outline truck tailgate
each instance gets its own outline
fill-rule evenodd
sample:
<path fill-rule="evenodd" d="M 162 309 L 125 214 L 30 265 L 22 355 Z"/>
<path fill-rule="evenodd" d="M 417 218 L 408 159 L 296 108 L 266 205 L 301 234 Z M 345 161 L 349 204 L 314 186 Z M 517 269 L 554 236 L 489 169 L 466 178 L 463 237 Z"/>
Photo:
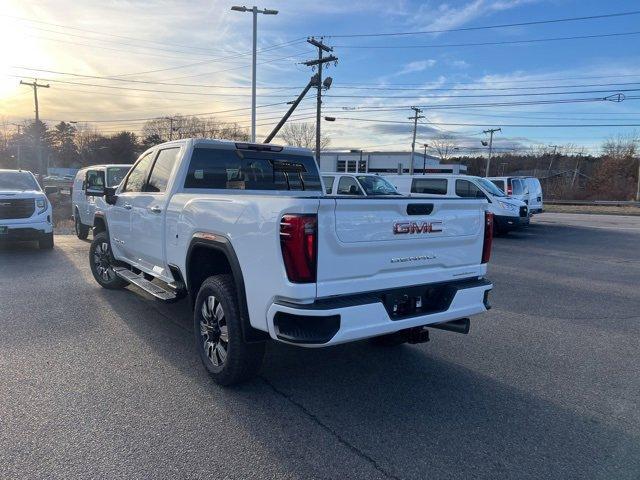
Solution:
<path fill-rule="evenodd" d="M 328 198 L 321 200 L 318 214 L 319 222 L 317 297 L 323 297 L 453 280 L 483 275 L 487 268 L 481 264 L 486 200 L 433 198 L 395 198 Z"/>

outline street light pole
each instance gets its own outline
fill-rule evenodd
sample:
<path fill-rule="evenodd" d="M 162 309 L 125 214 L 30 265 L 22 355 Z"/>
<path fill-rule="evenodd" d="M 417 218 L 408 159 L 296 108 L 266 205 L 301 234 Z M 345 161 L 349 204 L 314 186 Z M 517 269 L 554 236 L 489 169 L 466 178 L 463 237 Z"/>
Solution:
<path fill-rule="evenodd" d="M 424 145 L 423 143 L 424 149 L 423 166 L 423 175 L 425 175 L 426 169 L 426 155 L 427 149 L 429 146 L 426 142 Z"/>
<path fill-rule="evenodd" d="M 252 97 L 251 120 L 251 142 L 255 144 L 256 138 L 256 76 L 257 54 L 257 16 L 259 12 L 266 15 L 274 15 L 279 14 L 277 10 L 264 9 L 260 10 L 255 6 L 248 8 L 245 6 L 232 6 L 230 10 L 242 12 L 251 12 L 253 16 L 253 41 L 252 70 Z"/>

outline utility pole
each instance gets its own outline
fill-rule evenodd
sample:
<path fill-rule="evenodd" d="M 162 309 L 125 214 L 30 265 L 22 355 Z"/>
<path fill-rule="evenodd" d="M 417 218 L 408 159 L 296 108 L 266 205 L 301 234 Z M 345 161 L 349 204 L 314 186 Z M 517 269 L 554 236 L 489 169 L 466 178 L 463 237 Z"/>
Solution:
<path fill-rule="evenodd" d="M 40 88 L 50 88 L 50 84 L 39 84 L 35 78 L 33 82 L 26 82 L 23 80 L 19 81 L 21 85 L 32 86 L 34 94 L 35 114 L 36 143 L 36 153 L 38 161 L 38 168 L 41 173 L 42 169 L 42 155 L 41 134 L 39 114 L 39 107 L 37 89 Z"/>
<path fill-rule="evenodd" d="M 173 136 L 174 126 L 173 128 L 174 121 L 174 117 L 165 117 L 166 120 L 169 120 L 170 124 L 169 129 L 169 141 L 171 141 L 173 140 Z"/>
<path fill-rule="evenodd" d="M 242 12 L 251 12 L 253 16 L 253 45 L 252 68 L 252 101 L 251 134 L 251 142 L 255 144 L 256 138 L 256 69 L 257 61 L 256 63 L 257 53 L 257 17 L 259 13 L 267 15 L 278 15 L 278 10 L 264 9 L 260 10 L 255 6 L 248 8 L 245 6 L 232 6 L 230 10 Z"/>
<path fill-rule="evenodd" d="M 333 51 L 332 47 L 326 46 L 323 42 L 323 37 L 320 37 L 320 40 L 316 40 L 313 36 L 307 39 L 307 43 L 308 43 L 314 46 L 318 49 L 318 60 L 303 62 L 304 65 L 312 67 L 318 66 L 317 98 L 316 115 L 316 161 L 319 166 L 320 162 L 321 136 L 321 118 L 322 90 L 323 88 L 328 89 L 331 84 L 331 77 L 327 77 L 325 81 L 322 80 L 323 68 L 323 64 L 330 62 L 337 62 L 338 58 L 332 55 L 325 57 L 323 55 L 324 51 L 328 53 Z"/>
<path fill-rule="evenodd" d="M 547 176 L 548 177 L 550 176 L 551 166 L 552 168 L 553 161 L 556 157 L 557 153 L 558 145 L 549 145 L 549 147 L 554 149 L 554 152 L 552 157 L 551 158 L 548 169 Z"/>
<path fill-rule="evenodd" d="M 486 134 L 488 133 L 490 135 L 489 146 L 489 153 L 486 166 L 485 177 L 488 177 L 489 175 L 490 164 L 492 156 L 492 146 L 493 136 L 495 132 L 497 132 L 501 131 L 501 127 L 496 129 L 492 129 L 484 130 L 483 133 Z"/>
<path fill-rule="evenodd" d="M 416 140 L 417 126 L 417 122 L 419 118 L 424 118 L 424 116 L 418 115 L 423 112 L 420 108 L 413 106 L 411 108 L 414 112 L 414 116 L 408 118 L 414 120 L 413 135 L 412 143 L 411 160 L 409 171 L 409 175 L 413 175 L 414 171 L 415 144 Z"/>

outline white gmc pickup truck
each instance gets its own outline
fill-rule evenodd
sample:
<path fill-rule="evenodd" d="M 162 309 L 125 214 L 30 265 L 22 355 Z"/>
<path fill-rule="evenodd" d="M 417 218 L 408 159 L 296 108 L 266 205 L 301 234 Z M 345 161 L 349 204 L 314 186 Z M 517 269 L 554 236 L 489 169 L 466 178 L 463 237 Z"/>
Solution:
<path fill-rule="evenodd" d="M 86 195 L 104 196 L 106 208 L 95 213 L 94 238 L 90 250 L 90 267 L 97 282 L 105 288 L 122 288 L 131 282 L 161 300 L 170 301 L 187 296 L 194 311 L 195 343 L 204 365 L 215 381 L 226 386 L 255 374 L 261 364 L 266 340 L 271 339 L 305 347 L 320 347 L 374 337 L 379 344 L 428 341 L 428 326 L 467 334 L 470 316 L 487 311 L 491 283 L 484 278 L 491 248 L 492 217 L 482 199 L 410 198 L 397 195 L 347 198 L 325 195 L 317 166 L 310 150 L 269 145 L 193 139 L 164 143 L 144 152 L 118 188 L 105 188 L 103 180 L 87 186 Z"/>

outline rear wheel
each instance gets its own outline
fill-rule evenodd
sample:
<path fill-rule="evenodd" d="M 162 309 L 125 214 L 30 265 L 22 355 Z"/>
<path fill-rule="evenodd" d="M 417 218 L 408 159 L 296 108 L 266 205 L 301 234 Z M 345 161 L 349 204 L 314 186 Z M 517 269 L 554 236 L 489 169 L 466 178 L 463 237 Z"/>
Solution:
<path fill-rule="evenodd" d="M 48 234 L 47 234 L 38 240 L 40 250 L 41 249 L 48 250 L 53 249 L 54 245 L 54 239 L 53 232 Z"/>
<path fill-rule="evenodd" d="M 112 255 L 109 238 L 107 232 L 102 232 L 94 236 L 90 249 L 90 265 L 92 273 L 96 281 L 103 287 L 109 289 L 121 289 L 128 285 L 128 282 L 116 275 L 113 269 L 116 262 Z"/>
<path fill-rule="evenodd" d="M 238 305 L 236 289 L 232 277 L 228 275 L 216 275 L 208 278 L 203 282 L 196 299 L 194 314 L 194 329 L 195 343 L 202 361 L 210 376 L 220 385 L 229 385 L 241 382 L 255 375 L 258 371 L 262 363 L 265 347 L 265 342 L 248 343 L 243 339 L 242 321 Z"/>
<path fill-rule="evenodd" d="M 74 217 L 75 231 L 76 234 L 79 239 L 83 240 L 87 239 L 89 231 L 89 226 L 85 225 L 81 222 L 80 216 L 78 210 L 76 209 Z"/>

